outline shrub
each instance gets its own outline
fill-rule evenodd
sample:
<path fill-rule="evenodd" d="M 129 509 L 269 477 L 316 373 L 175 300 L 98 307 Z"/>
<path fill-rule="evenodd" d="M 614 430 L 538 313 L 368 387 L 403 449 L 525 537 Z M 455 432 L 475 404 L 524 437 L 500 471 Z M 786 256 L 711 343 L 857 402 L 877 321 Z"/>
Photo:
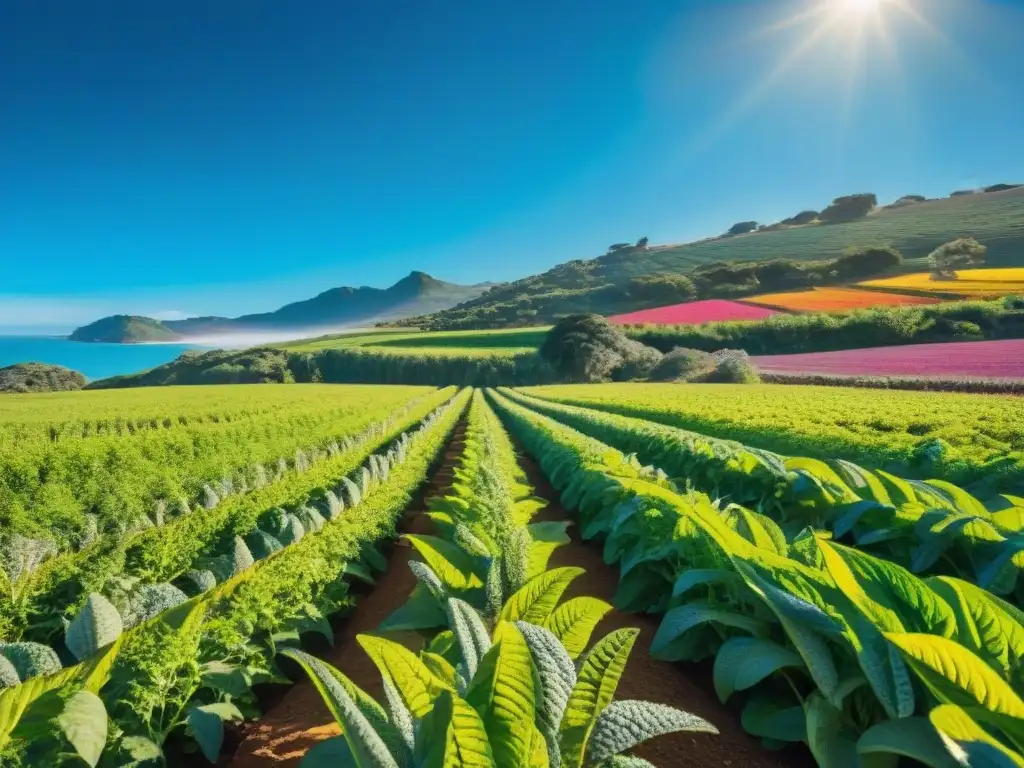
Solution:
<path fill-rule="evenodd" d="M 676 347 L 662 357 L 658 364 L 650 371 L 649 378 L 653 381 L 669 381 L 690 380 L 697 377 L 709 374 L 715 367 L 715 361 L 712 354 L 694 349 L 682 347 Z"/>
<path fill-rule="evenodd" d="M 968 196 L 976 194 L 976 190 L 958 190 L 951 193 L 950 197 Z"/>
<path fill-rule="evenodd" d="M 732 349 L 723 349 L 712 354 L 715 367 L 703 380 L 708 383 L 738 383 L 747 384 L 760 383 L 760 376 L 744 350 Z"/>
<path fill-rule="evenodd" d="M 805 210 L 789 218 L 784 219 L 779 223 L 786 225 L 804 225 L 809 224 L 816 220 L 819 216 L 819 212 L 812 210 Z"/>
<path fill-rule="evenodd" d="M 660 360 L 660 353 L 628 338 L 600 315 L 570 315 L 558 323 L 549 331 L 539 350 L 539 357 L 548 363 L 554 370 L 569 381 L 590 382 L 606 380 L 615 373 L 616 378 L 644 375 Z"/>
<path fill-rule="evenodd" d="M 842 278 L 858 278 L 874 275 L 899 266 L 902 262 L 902 256 L 899 251 L 894 248 L 886 246 L 874 246 L 849 250 L 832 262 L 831 266 Z"/>
<path fill-rule="evenodd" d="M 733 225 L 728 231 L 728 235 L 734 235 L 745 234 L 753 231 L 757 228 L 758 224 L 756 221 L 746 221 L 744 222 L 739 222 Z"/>
<path fill-rule="evenodd" d="M 932 272 L 932 280 L 956 280 L 958 276 L 956 270 L 977 266 L 984 264 L 988 248 L 973 238 L 961 238 L 945 244 L 934 250 L 928 257 Z"/>
<path fill-rule="evenodd" d="M 663 356 L 661 352 L 636 341 L 627 338 L 619 352 L 622 358 L 622 363 L 611 372 L 612 379 L 616 381 L 627 381 L 648 377 L 650 373 L 660 362 Z"/>
<path fill-rule="evenodd" d="M 630 299 L 656 304 L 667 304 L 683 302 L 695 298 L 697 294 L 696 288 L 690 279 L 681 275 L 663 274 L 654 274 L 635 277 L 630 280 L 627 286 L 627 293 Z"/>
<path fill-rule="evenodd" d="M 877 196 L 872 193 L 860 193 L 836 198 L 819 216 L 820 220 L 824 223 L 836 223 L 852 221 L 865 217 L 877 204 Z"/>
<path fill-rule="evenodd" d="M 986 193 L 1004 191 L 1021 187 L 1021 184 L 1010 184 L 1001 183 L 985 187 L 983 191 Z"/>

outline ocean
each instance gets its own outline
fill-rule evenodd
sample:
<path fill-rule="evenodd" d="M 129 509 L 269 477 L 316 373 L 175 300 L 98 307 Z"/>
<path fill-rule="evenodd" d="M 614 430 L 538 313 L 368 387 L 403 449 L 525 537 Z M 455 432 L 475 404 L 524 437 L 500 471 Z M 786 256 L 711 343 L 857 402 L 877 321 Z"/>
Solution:
<path fill-rule="evenodd" d="M 184 351 L 202 347 L 180 344 L 126 344 L 73 342 L 60 337 L 32 336 L 0 336 L 0 367 L 23 362 L 38 362 L 61 365 L 81 372 L 90 381 L 117 375 L 134 373 L 154 367 L 176 358 Z"/>

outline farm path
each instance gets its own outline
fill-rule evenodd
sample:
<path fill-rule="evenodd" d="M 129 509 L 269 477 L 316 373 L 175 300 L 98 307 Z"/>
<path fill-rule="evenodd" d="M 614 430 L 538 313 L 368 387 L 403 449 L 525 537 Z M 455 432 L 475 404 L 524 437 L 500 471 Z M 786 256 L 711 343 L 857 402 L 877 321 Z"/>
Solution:
<path fill-rule="evenodd" d="M 632 752 L 661 768 L 800 768 L 815 766 L 809 754 L 800 750 L 770 752 L 742 729 L 736 712 L 721 704 L 713 694 L 709 669 L 698 665 L 686 665 L 656 660 L 649 655 L 649 649 L 660 621 L 652 615 L 624 613 L 613 608 L 595 629 L 594 640 L 620 628 L 633 627 L 641 629 L 615 699 L 645 700 L 674 706 L 705 718 L 719 729 L 719 735 L 680 733 L 658 737 L 643 744 Z M 593 596 L 611 603 L 619 581 L 617 570 L 603 561 L 600 549 L 579 539 L 578 525 L 569 527 L 571 543 L 555 549 L 548 568 L 575 566 L 584 568 L 586 573 L 571 584 L 564 597 Z M 573 515 L 559 505 L 559 496 L 530 456 L 520 453 L 520 462 L 538 496 L 551 502 L 538 516 L 536 520 L 574 520 Z"/>
<path fill-rule="evenodd" d="M 248 726 L 245 736 L 228 765 L 234 768 L 254 768 L 298 766 L 306 751 L 324 739 L 340 734 L 339 730 L 316 689 L 306 677 L 301 677 L 276 704 L 256 722 Z M 336 634 L 334 646 L 317 656 L 341 671 L 378 701 L 384 701 L 384 695 L 380 673 L 355 639 L 357 634 L 373 632 L 386 617 L 406 600 L 416 582 L 407 565 L 412 549 L 392 545 L 386 570 L 369 592 L 360 598 L 354 610 Z M 427 520 L 419 513 L 426 510 L 430 498 L 446 493 L 453 479 L 453 467 L 463 450 L 465 424 L 461 421 L 446 449 L 441 465 L 423 491 L 421 500 L 410 505 L 398 527 L 401 533 L 425 533 Z M 410 648 L 419 649 L 418 636 L 410 632 L 407 636 L 392 635 L 394 639 L 407 643 Z"/>

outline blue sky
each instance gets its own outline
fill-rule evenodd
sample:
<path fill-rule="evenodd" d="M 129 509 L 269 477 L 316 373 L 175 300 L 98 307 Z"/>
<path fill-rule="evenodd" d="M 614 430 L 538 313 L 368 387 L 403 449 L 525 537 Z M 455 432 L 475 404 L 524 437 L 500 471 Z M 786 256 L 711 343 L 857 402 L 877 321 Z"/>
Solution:
<path fill-rule="evenodd" d="M 910 192 L 939 196 L 961 187 L 1024 179 L 1022 3 L 975 0 L 880 0 L 888 44 L 871 16 L 837 10 L 846 0 L 663 1 L 532 0 L 510 3 L 429 0 L 378 2 L 323 0 L 14 0 L 5 4 L 0 32 L 0 329 L 64 329 L 115 311 L 167 316 L 268 310 L 339 284 L 386 286 L 416 268 L 458 282 L 515 279 L 564 261 L 599 255 L 609 243 L 649 236 L 652 242 L 682 242 L 722 231 L 739 219 L 775 220 L 849 192 L 874 191 L 885 201 Z"/>

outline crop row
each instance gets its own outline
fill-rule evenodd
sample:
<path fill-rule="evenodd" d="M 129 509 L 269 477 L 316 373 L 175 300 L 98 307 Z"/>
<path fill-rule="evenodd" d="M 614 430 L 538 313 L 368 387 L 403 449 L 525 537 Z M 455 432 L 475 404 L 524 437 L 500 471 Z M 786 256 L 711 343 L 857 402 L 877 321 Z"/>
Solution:
<path fill-rule="evenodd" d="M 380 629 L 418 629 L 426 636 L 426 647 L 418 654 L 388 639 L 362 634 L 356 639 L 381 672 L 387 697 L 382 707 L 339 671 L 300 651 L 287 650 L 283 653 L 303 665 L 341 725 L 342 735 L 321 743 L 306 755 L 303 765 L 443 766 L 596 768 L 615 765 L 650 766 L 648 762 L 619 754 L 650 737 L 677 731 L 716 732 L 709 722 L 667 706 L 639 701 L 612 701 L 638 632 L 626 628 L 608 634 L 583 655 L 595 626 L 611 606 L 587 596 L 560 601 L 568 585 L 583 574 L 579 568 L 546 569 L 547 557 L 564 534 L 565 522 L 529 523 L 542 504 L 524 483 L 508 439 L 478 392 L 469 411 L 465 448 L 459 460 L 450 493 L 432 504 L 430 515 L 439 536 L 408 536 L 423 560 L 409 562 L 418 584 L 409 599 Z"/>
<path fill-rule="evenodd" d="M 878 470 L 869 470 L 846 461 L 823 462 L 816 459 L 787 457 L 639 419 L 545 401 L 502 389 L 509 398 L 667 471 L 685 485 L 704 492 L 721 503 L 736 503 L 772 517 L 790 540 L 808 526 L 829 532 L 835 539 L 846 539 L 916 573 L 947 574 L 973 581 L 987 589 L 1024 605 L 1024 579 L 1017 578 L 1024 567 L 1024 498 L 1003 494 L 981 501 L 955 485 L 939 480 L 909 480 Z"/>
<path fill-rule="evenodd" d="M 362 387 L 321 388 L 321 402 L 302 400 L 299 406 L 262 411 L 251 418 L 228 421 L 207 420 L 167 429 L 102 434 L 53 440 L 44 432 L 28 438 L 0 442 L 0 527 L 6 538 L 16 535 L 51 541 L 61 551 L 85 544 L 99 532 L 118 529 L 123 532 L 163 508 L 183 509 L 202 502 L 206 507 L 225 494 L 265 483 L 267 478 L 308 462 L 311 456 L 337 449 L 337 443 L 429 391 L 418 388 L 390 388 L 382 392 Z"/>
<path fill-rule="evenodd" d="M 951 576 L 920 578 L 897 565 L 835 542 L 809 528 L 790 539 L 771 518 L 736 504 L 721 506 L 700 491 L 681 492 L 665 474 L 598 441 L 495 393 L 492 397 L 509 429 L 535 457 L 569 509 L 577 510 L 584 538 L 603 540 L 605 562 L 620 564 L 621 580 L 616 602 L 621 609 L 665 613 L 651 653 L 667 660 L 713 659 L 714 685 L 721 700 L 743 697 L 742 723 L 771 746 L 803 740 L 821 766 L 893 765 L 901 754 L 935 767 L 966 765 L 1024 766 L 1024 702 L 1018 693 L 1024 686 L 1024 613 L 983 589 Z"/>
<path fill-rule="evenodd" d="M 200 749 L 208 760 L 215 761 L 223 738 L 223 722 L 254 714 L 252 684 L 281 679 L 273 659 L 280 648 L 297 643 L 302 632 L 331 633 L 324 616 L 349 603 L 344 574 L 362 572 L 381 559 L 372 544 L 394 532 L 395 521 L 444 444 L 467 401 L 466 392 L 435 409 L 416 430 L 403 434 L 386 453 L 372 455 L 352 476 L 322 487 L 319 496 L 331 502 L 323 516 L 310 506 L 293 514 L 271 510 L 245 540 L 236 536 L 230 549 L 210 572 L 216 583 L 197 584 L 192 598 L 181 595 L 124 632 L 126 617 L 106 597 L 93 593 L 65 631 L 62 651 L 71 652 L 81 663 L 61 671 L 54 651 L 28 642 L 0 647 L 8 680 L 13 673 L 25 681 L 0 693 L 0 752 L 7 765 L 59 765 L 71 759 L 112 766 L 157 764 L 171 751 Z"/>
<path fill-rule="evenodd" d="M 15 537 L 5 550 L 5 568 L 0 569 L 0 591 L 11 598 L 0 603 L 0 639 L 47 642 L 62 630 L 64 621 L 79 610 L 88 594 L 118 587 L 129 594 L 141 587 L 179 580 L 192 581 L 189 570 L 210 570 L 196 567 L 228 551 L 235 537 L 252 534 L 261 518 L 277 508 L 301 509 L 319 489 L 332 488 L 360 466 L 371 455 L 454 394 L 453 387 L 428 394 L 366 426 L 331 455 L 287 473 L 261 487 L 227 497 L 209 509 L 201 509 L 153 520 L 123 535 L 103 535 L 77 551 L 55 554 L 45 543 Z M 329 512 L 330 500 L 322 494 L 314 501 L 321 512 Z"/>
<path fill-rule="evenodd" d="M 629 383 L 619 384 L 526 388 L 526 393 L 576 406 L 589 407 L 648 420 L 789 455 L 826 459 L 839 458 L 909 476 L 937 477 L 963 485 L 979 484 L 994 490 L 1024 485 L 1024 411 L 1014 397 L 905 391 L 880 393 L 871 390 L 773 385 L 720 385 L 713 387 Z"/>

